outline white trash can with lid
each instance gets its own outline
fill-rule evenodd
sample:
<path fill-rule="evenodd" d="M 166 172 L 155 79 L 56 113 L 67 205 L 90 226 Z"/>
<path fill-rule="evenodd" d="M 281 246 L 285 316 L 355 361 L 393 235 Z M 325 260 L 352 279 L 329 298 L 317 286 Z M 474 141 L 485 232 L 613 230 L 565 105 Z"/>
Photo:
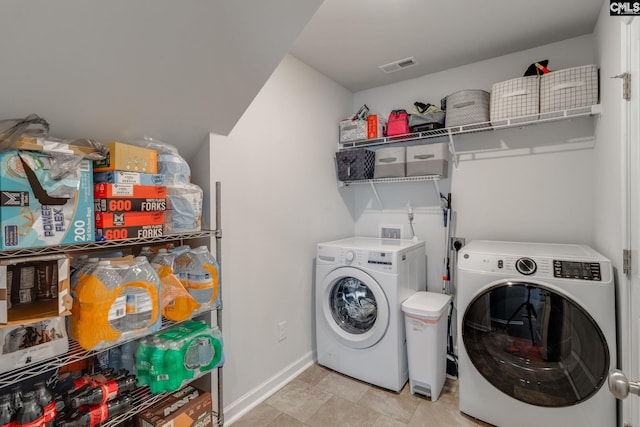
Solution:
<path fill-rule="evenodd" d="M 447 320 L 451 297 L 448 295 L 430 292 L 417 292 L 402 303 L 406 332 L 410 390 L 412 395 L 418 393 L 430 397 L 432 402 L 437 400 L 443 388 L 446 376 L 446 368 Z"/>

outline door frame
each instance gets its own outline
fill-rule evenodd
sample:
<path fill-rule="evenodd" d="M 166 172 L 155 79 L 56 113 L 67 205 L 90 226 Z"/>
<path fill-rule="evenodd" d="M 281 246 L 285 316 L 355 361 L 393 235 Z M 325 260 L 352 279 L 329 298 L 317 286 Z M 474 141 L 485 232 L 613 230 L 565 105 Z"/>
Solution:
<path fill-rule="evenodd" d="M 622 226 L 622 246 L 629 249 L 631 254 L 631 274 L 627 275 L 622 271 L 619 275 L 619 290 L 620 329 L 619 333 L 620 367 L 632 381 L 640 381 L 640 193 L 640 132 L 638 126 L 640 107 L 637 89 L 631 92 L 631 98 L 628 102 L 621 97 L 621 107 L 622 167 L 624 175 L 621 184 L 623 193 Z M 632 74 L 632 81 L 640 76 L 640 20 L 630 16 L 621 23 L 621 70 Z M 631 396 L 621 402 L 620 425 L 640 427 L 640 399 L 636 396 Z"/>

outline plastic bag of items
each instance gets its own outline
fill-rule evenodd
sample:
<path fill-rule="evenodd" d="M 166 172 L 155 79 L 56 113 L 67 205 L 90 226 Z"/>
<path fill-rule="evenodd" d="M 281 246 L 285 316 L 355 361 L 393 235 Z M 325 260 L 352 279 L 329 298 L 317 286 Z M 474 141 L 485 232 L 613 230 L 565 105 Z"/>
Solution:
<path fill-rule="evenodd" d="M 158 154 L 158 173 L 166 176 L 167 198 L 167 208 L 165 212 L 165 234 L 170 234 L 199 231 L 201 227 L 202 214 L 203 192 L 199 186 L 191 183 L 191 174 L 189 165 L 179 154 L 177 148 L 173 146 L 149 137 L 145 137 L 139 143 L 144 147 L 156 150 Z"/>
<path fill-rule="evenodd" d="M 66 140 L 49 136 L 49 122 L 35 114 L 31 114 L 23 119 L 14 119 L 0 120 L 0 153 L 14 149 L 43 152 L 52 157 L 52 164 L 50 172 L 51 179 L 60 179 L 74 172 L 84 159 L 93 160 L 100 160 L 105 158 L 108 151 L 106 147 L 99 142 L 89 139 L 80 139 Z"/>

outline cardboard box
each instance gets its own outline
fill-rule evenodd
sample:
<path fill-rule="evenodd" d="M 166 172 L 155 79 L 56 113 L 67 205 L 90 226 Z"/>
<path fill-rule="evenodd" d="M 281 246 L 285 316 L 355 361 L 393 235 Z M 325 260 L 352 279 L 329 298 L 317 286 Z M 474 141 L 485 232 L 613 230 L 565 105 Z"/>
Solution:
<path fill-rule="evenodd" d="M 135 211 L 140 212 L 162 212 L 166 210 L 167 204 L 166 198 L 119 198 L 98 198 L 94 199 L 94 207 L 96 212 L 131 212 Z"/>
<path fill-rule="evenodd" d="M 38 321 L 30 324 L 0 327 L 0 372 L 5 372 L 60 355 L 66 353 L 70 347 L 66 331 L 64 318 L 58 317 L 51 319 Z"/>
<path fill-rule="evenodd" d="M 127 184 L 95 183 L 94 186 L 94 198 L 110 198 L 114 197 L 127 198 L 166 198 L 167 193 L 166 186 L 143 185 Z"/>
<path fill-rule="evenodd" d="M 119 171 L 139 172 L 156 174 L 158 170 L 158 155 L 156 150 L 146 148 L 114 141 L 103 143 L 110 150 L 107 156 L 104 160 L 94 161 L 94 171 L 120 170 Z"/>
<path fill-rule="evenodd" d="M 72 300 L 70 294 L 70 259 L 66 256 L 61 254 L 43 256 L 23 257 L 0 260 L 0 323 L 10 325 L 23 324 L 71 314 Z M 44 284 L 44 278 L 48 279 L 47 285 L 51 290 L 51 296 L 46 299 L 38 298 L 38 288 Z"/>
<path fill-rule="evenodd" d="M 130 212 L 96 212 L 95 221 L 96 228 L 125 227 L 148 225 L 160 225 L 164 224 L 164 212 L 139 212 L 134 211 Z"/>
<path fill-rule="evenodd" d="M 135 172 L 115 171 L 106 171 L 94 173 L 94 183 L 132 184 L 143 185 L 165 185 L 166 179 L 165 175 L 157 174 L 151 174 Z"/>
<path fill-rule="evenodd" d="M 378 115 L 374 114 L 367 117 L 367 138 L 369 139 L 380 138 L 384 137 L 384 130 L 386 126 L 386 120 Z"/>
<path fill-rule="evenodd" d="M 138 414 L 136 417 L 138 427 L 203 427 L 213 425 L 212 404 L 212 398 L 210 393 L 197 389 L 192 386 L 188 386 L 180 390 L 171 394 L 158 403 L 146 410 Z"/>
<path fill-rule="evenodd" d="M 94 242 L 94 216 L 91 161 L 82 160 L 79 166 L 61 179 L 57 180 L 50 179 L 51 159 L 47 154 L 32 152 L 22 152 L 19 157 L 16 151 L 12 150 L 0 154 L 0 249 L 5 250 Z M 41 204 L 28 180 L 20 157 L 36 175 L 38 183 L 49 196 L 68 199 L 63 205 L 49 205 Z"/>
<path fill-rule="evenodd" d="M 82 156 L 96 152 L 96 148 L 89 146 L 73 144 L 73 141 L 66 141 L 59 139 L 49 137 L 45 138 L 32 138 L 21 136 L 16 142 L 16 148 L 20 150 L 26 150 L 33 151 L 62 153 Z"/>
<path fill-rule="evenodd" d="M 96 241 L 114 240 L 137 238 L 151 238 L 162 237 L 164 234 L 164 225 L 148 225 L 128 227 L 121 227 L 99 228 L 96 229 Z"/>

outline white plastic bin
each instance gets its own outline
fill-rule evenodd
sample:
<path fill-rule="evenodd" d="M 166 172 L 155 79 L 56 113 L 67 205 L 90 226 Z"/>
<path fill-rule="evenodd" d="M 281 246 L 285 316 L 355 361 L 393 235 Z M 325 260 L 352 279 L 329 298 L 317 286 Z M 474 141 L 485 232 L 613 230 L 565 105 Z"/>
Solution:
<path fill-rule="evenodd" d="M 448 311 L 450 303 L 450 296 L 431 292 L 417 292 L 402 303 L 406 330 L 409 376 L 411 394 L 419 393 L 430 397 L 432 401 L 437 401 L 444 385 L 446 374 L 446 361 L 447 325 Z"/>

